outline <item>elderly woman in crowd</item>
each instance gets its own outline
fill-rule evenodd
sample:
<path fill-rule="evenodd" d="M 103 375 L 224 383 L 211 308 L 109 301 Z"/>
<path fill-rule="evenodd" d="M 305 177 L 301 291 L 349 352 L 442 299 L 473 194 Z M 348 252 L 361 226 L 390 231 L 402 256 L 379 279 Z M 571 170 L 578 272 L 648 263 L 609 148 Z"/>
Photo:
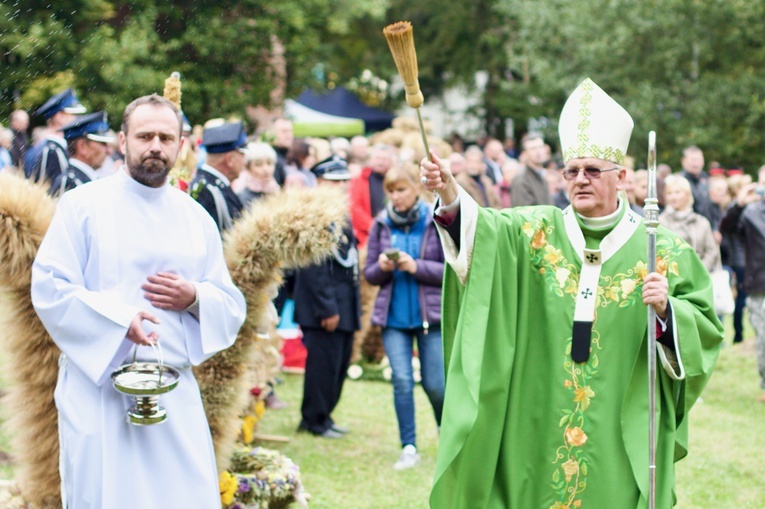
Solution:
<path fill-rule="evenodd" d="M 276 151 L 269 145 L 262 142 L 251 142 L 246 146 L 245 161 L 245 169 L 232 184 L 232 188 L 246 207 L 250 202 L 268 195 L 278 193 L 280 189 L 274 177 L 276 161 Z"/>
<path fill-rule="evenodd" d="M 665 196 L 666 208 L 659 218 L 660 224 L 677 234 L 687 242 L 694 249 L 708 271 L 712 272 L 720 263 L 720 252 L 709 221 L 701 215 L 694 213 L 692 208 L 694 201 L 689 181 L 679 175 L 671 175 L 665 179 Z"/>
<path fill-rule="evenodd" d="M 393 469 L 400 470 L 414 467 L 419 461 L 416 445 L 414 391 L 415 382 L 412 363 L 413 343 L 416 338 L 422 377 L 422 384 L 434 411 L 436 423 L 440 426 L 444 394 L 444 368 L 440 325 L 441 319 L 441 285 L 444 269 L 444 256 L 434 223 L 432 209 L 419 198 L 421 190 L 418 170 L 413 166 L 395 166 L 385 174 L 384 188 L 388 201 L 385 209 L 375 218 L 368 241 L 368 255 L 364 275 L 370 284 L 381 286 L 371 318 L 371 324 L 381 326 L 384 346 L 392 369 L 395 408 L 398 420 L 402 451 Z"/>

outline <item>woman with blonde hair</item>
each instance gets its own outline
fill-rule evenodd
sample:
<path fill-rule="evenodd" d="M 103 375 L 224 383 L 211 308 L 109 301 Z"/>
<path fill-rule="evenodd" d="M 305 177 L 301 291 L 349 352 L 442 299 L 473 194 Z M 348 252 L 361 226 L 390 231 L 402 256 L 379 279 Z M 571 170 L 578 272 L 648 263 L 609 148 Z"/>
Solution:
<path fill-rule="evenodd" d="M 693 205 L 694 201 L 689 181 L 680 175 L 671 175 L 665 179 L 665 196 L 666 208 L 659 218 L 660 224 L 677 234 L 694 249 L 706 268 L 711 273 L 720 263 L 720 251 L 709 222 L 705 217 L 693 212 Z"/>
<path fill-rule="evenodd" d="M 380 287 L 371 318 L 371 323 L 382 327 L 383 344 L 391 366 L 395 408 L 398 421 L 402 451 L 393 469 L 400 470 L 414 467 L 419 461 L 416 444 L 414 396 L 413 343 L 416 338 L 422 377 L 421 382 L 433 409 L 437 425 L 440 425 L 444 395 L 444 368 L 440 325 L 441 319 L 441 285 L 444 269 L 444 253 L 435 227 L 432 208 L 420 199 L 421 187 L 418 168 L 410 165 L 390 167 L 384 178 L 383 186 L 389 202 L 374 220 L 368 241 L 368 254 L 364 275 L 369 283 Z"/>
<path fill-rule="evenodd" d="M 268 195 L 278 193 L 280 189 L 274 177 L 275 168 L 277 157 L 275 150 L 268 144 L 261 142 L 250 142 L 245 149 L 245 169 L 236 180 L 232 182 L 232 188 L 245 206 L 252 201 Z"/>

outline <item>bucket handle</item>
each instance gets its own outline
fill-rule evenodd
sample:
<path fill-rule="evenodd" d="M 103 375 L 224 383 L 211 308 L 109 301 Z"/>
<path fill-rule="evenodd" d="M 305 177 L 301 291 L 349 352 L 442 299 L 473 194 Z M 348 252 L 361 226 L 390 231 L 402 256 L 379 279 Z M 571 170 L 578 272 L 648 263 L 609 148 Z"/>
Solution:
<path fill-rule="evenodd" d="M 163 353 L 161 345 L 158 341 L 149 345 L 152 349 L 158 361 L 159 367 L 159 371 L 157 385 L 159 387 L 161 387 L 161 382 L 162 374 L 164 366 Z M 138 344 L 136 344 L 134 348 L 134 353 L 132 363 L 135 364 L 137 358 Z"/>

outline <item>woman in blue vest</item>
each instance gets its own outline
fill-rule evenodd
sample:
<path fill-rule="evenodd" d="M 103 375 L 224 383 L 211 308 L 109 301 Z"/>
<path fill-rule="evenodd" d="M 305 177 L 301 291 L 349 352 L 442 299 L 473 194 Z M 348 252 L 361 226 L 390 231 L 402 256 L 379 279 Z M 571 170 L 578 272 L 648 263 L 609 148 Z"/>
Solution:
<path fill-rule="evenodd" d="M 395 407 L 398 420 L 402 452 L 393 469 L 400 470 L 413 467 L 420 461 L 416 446 L 414 399 L 413 343 L 416 339 L 422 378 L 422 385 L 433 408 L 437 425 L 440 425 L 444 393 L 444 368 L 440 326 L 441 289 L 444 267 L 444 256 L 434 223 L 432 209 L 419 198 L 421 187 L 418 173 L 414 167 L 393 167 L 385 174 L 384 187 L 388 201 L 384 210 L 376 217 L 369 236 L 367 260 L 364 275 L 369 282 L 380 287 L 371 319 L 372 324 L 381 326 L 384 346 L 391 365 Z"/>

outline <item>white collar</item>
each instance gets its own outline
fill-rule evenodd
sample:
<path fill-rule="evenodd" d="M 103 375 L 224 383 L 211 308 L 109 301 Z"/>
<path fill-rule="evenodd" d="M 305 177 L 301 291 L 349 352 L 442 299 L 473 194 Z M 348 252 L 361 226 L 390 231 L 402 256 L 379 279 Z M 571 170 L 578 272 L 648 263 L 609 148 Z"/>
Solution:
<path fill-rule="evenodd" d="M 93 181 L 98 179 L 99 177 L 95 169 L 90 166 L 82 161 L 73 157 L 70 160 L 70 165 L 74 166 L 82 171 Z"/>
<path fill-rule="evenodd" d="M 616 210 L 612 213 L 608 215 L 599 217 L 586 217 L 577 212 L 576 213 L 585 227 L 598 230 L 607 228 L 615 225 L 622 211 L 623 201 L 621 197 L 618 197 L 618 202 Z"/>
<path fill-rule="evenodd" d="M 230 186 L 230 181 L 225 175 L 215 168 L 207 164 L 203 164 L 202 169 L 222 180 L 227 186 Z"/>
<path fill-rule="evenodd" d="M 65 138 L 56 134 L 49 134 L 45 136 L 47 140 L 52 141 L 56 143 L 65 149 L 67 149 L 67 142 Z"/>
<path fill-rule="evenodd" d="M 621 214 L 624 208 L 624 213 L 618 221 L 612 231 L 601 240 L 599 248 L 601 255 L 599 263 L 604 263 L 626 243 L 635 231 L 643 219 L 632 211 L 622 199 L 616 213 Z M 586 244 L 581 228 L 576 218 L 572 207 L 568 206 L 563 212 L 565 229 L 569 240 L 580 260 L 584 260 Z"/>

